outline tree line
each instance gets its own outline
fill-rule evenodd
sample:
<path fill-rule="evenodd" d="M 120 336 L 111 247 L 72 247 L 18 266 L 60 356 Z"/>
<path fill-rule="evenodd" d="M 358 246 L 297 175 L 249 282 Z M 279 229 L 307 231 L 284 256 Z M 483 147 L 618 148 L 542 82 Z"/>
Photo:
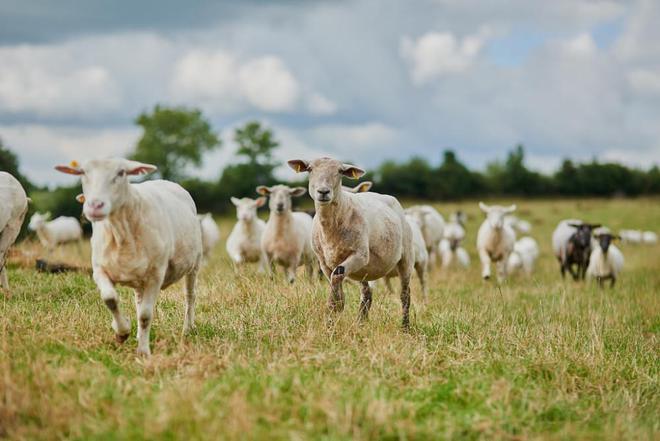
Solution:
<path fill-rule="evenodd" d="M 398 197 L 432 201 L 453 200 L 482 197 L 580 197 L 593 196 L 597 197 L 655 195 L 660 194 L 660 170 L 657 165 L 647 170 L 633 168 L 617 163 L 596 161 L 577 163 L 566 158 L 557 171 L 551 174 L 545 174 L 529 169 L 525 163 L 525 150 L 521 144 L 509 151 L 505 159 L 489 163 L 484 171 L 470 170 L 451 149 L 443 150 L 439 165 L 434 165 L 425 158 L 414 157 L 404 162 L 386 161 L 364 177 L 375 182 L 375 191 L 394 195 Z M 192 194 L 200 212 L 224 213 L 231 209 L 229 197 L 256 196 L 254 188 L 258 185 L 270 185 L 277 182 L 274 172 L 279 165 L 273 154 L 280 145 L 273 131 L 257 121 L 252 121 L 234 130 L 233 139 L 237 146 L 236 155 L 240 160 L 223 168 L 216 179 L 207 180 L 194 176 L 204 162 L 204 155 L 223 146 L 219 135 L 199 110 L 180 107 L 155 106 L 151 111 L 140 114 L 134 122 L 142 128 L 142 135 L 128 157 L 159 166 L 157 177 L 178 182 Z M 80 185 L 63 186 L 52 189 L 38 187 L 21 173 L 16 155 L 0 141 L 0 170 L 7 171 L 18 178 L 34 200 L 31 210 L 50 211 L 55 216 L 61 215 L 80 216 L 80 207 L 74 198 L 80 191 Z M 349 162 L 351 158 L 340 158 Z"/>

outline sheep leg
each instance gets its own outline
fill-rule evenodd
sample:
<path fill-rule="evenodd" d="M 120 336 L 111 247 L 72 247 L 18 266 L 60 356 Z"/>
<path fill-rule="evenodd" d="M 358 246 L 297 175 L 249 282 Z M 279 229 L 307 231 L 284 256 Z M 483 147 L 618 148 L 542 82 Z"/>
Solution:
<path fill-rule="evenodd" d="M 394 290 L 391 283 L 391 277 L 387 276 L 384 277 L 384 283 L 385 281 L 386 288 L 390 294 L 394 293 Z"/>
<path fill-rule="evenodd" d="M 345 277 L 345 268 L 342 266 L 338 266 L 332 272 L 330 277 L 331 291 L 330 296 L 328 300 L 328 306 L 331 311 L 335 312 L 339 312 L 343 311 L 344 305 L 344 295 L 343 290 L 342 283 Z"/>
<path fill-rule="evenodd" d="M 410 290 L 410 281 L 411 275 L 409 269 L 400 268 L 401 293 L 400 295 L 402 307 L 402 325 L 404 329 L 409 329 L 409 313 L 411 301 Z"/>
<path fill-rule="evenodd" d="M 24 213 L 8 223 L 4 229 L 0 234 L 0 287 L 6 290 L 9 290 L 7 271 L 5 267 L 7 256 L 9 249 L 13 244 L 18 236 L 25 216 L 28 210 L 26 206 Z"/>
<path fill-rule="evenodd" d="M 160 290 L 160 283 L 155 283 L 151 282 L 143 291 L 135 291 L 136 310 L 138 322 L 138 329 L 137 336 L 138 342 L 137 353 L 139 356 L 148 357 L 151 355 L 149 340 L 151 323 L 153 319 L 153 312 L 155 303 Z"/>
<path fill-rule="evenodd" d="M 482 249 L 480 250 L 479 251 L 479 257 L 481 261 L 482 265 L 482 275 L 483 279 L 487 280 L 490 279 L 491 273 L 491 267 L 490 269 L 491 262 L 490 257 L 487 251 Z"/>
<path fill-rule="evenodd" d="M 615 276 L 611 276 L 610 283 L 610 288 L 613 288 L 614 287 L 616 282 L 616 278 Z"/>
<path fill-rule="evenodd" d="M 296 269 L 298 265 L 298 261 L 286 267 L 286 271 L 287 279 L 290 284 L 293 284 L 295 280 Z"/>
<path fill-rule="evenodd" d="M 119 306 L 119 298 L 112 282 L 102 269 L 94 268 L 93 274 L 93 278 L 101 294 L 101 297 L 113 316 L 112 327 L 115 333 L 116 339 L 119 343 L 122 343 L 129 337 L 131 328 L 129 320 L 122 316 Z"/>
<path fill-rule="evenodd" d="M 496 262 L 497 275 L 498 281 L 503 281 L 506 277 L 507 273 L 506 268 L 506 260 L 507 259 L 503 258 Z"/>
<path fill-rule="evenodd" d="M 420 263 L 416 263 L 415 266 L 415 270 L 419 280 L 421 286 L 422 294 L 423 301 L 426 302 L 427 298 L 427 289 L 425 277 L 426 275 L 426 270 L 427 270 L 426 266 Z"/>
<path fill-rule="evenodd" d="M 0 269 L 0 286 L 3 290 L 7 290 L 8 292 L 9 287 L 8 282 L 8 278 L 6 269 L 3 265 Z"/>
<path fill-rule="evenodd" d="M 579 277 L 579 272 L 580 270 L 578 266 L 578 268 L 575 272 L 573 269 L 573 268 L 572 264 L 568 263 L 567 265 L 566 263 L 566 269 L 568 270 L 572 277 L 574 281 L 577 281 Z"/>
<path fill-rule="evenodd" d="M 269 274 L 269 270 L 270 266 L 268 262 L 268 258 L 264 252 L 263 251 L 260 255 L 258 272 L 262 273 L 266 273 Z"/>
<path fill-rule="evenodd" d="M 372 301 L 372 292 L 368 282 L 364 281 L 361 284 L 361 300 L 360 307 L 359 311 L 361 320 L 367 320 Z"/>
<path fill-rule="evenodd" d="M 185 280 L 186 299 L 183 333 L 189 333 L 194 328 L 195 312 L 196 290 L 196 286 L 198 269 L 197 268 L 187 274 Z"/>

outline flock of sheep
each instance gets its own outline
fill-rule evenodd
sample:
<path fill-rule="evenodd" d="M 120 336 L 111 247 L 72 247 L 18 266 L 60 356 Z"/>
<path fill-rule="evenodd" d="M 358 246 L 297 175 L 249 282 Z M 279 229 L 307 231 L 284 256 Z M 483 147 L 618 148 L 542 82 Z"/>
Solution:
<path fill-rule="evenodd" d="M 312 161 L 290 160 L 288 165 L 297 173 L 309 173 L 309 194 L 315 205 L 314 213 L 292 211 L 292 198 L 304 196 L 306 188 L 281 185 L 256 187 L 259 198 L 231 198 L 237 213 L 237 221 L 226 242 L 227 251 L 234 264 L 258 263 L 260 270 L 272 274 L 276 265 L 283 267 L 288 282 L 294 283 L 298 267 L 303 266 L 311 279 L 316 271 L 330 283 L 329 309 L 340 312 L 344 306 L 343 282 L 347 279 L 359 284 L 361 293 L 360 318 L 368 318 L 375 281 L 383 279 L 391 291 L 390 279 L 399 278 L 403 327 L 409 326 L 410 280 L 414 271 L 419 279 L 425 299 L 427 272 L 436 265 L 469 267 L 471 259 L 462 244 L 465 234 L 465 215 L 460 211 L 452 214 L 448 222 L 430 205 L 417 205 L 404 210 L 396 198 L 369 191 L 372 183 L 364 182 L 353 188 L 342 187 L 342 178 L 358 179 L 366 173 L 360 168 L 327 157 Z M 112 327 L 119 342 L 126 341 L 130 332 L 130 321 L 120 310 L 116 284 L 134 288 L 138 326 L 138 355 L 150 355 L 149 336 L 155 303 L 160 291 L 181 279 L 185 280 L 186 303 L 184 333 L 194 326 L 197 274 L 204 259 L 220 239 L 219 229 L 210 215 L 198 215 L 190 194 L 176 183 L 160 180 L 131 183 L 128 177 L 155 172 L 155 166 L 125 159 L 104 159 L 58 166 L 57 171 L 81 177 L 83 192 L 79 197 L 86 218 L 92 222 L 93 232 L 91 240 L 93 278 L 112 317 Z M 611 241 L 620 238 L 601 226 L 574 219 L 560 222 L 552 236 L 553 251 L 559 261 L 562 275 L 567 271 L 576 279 L 593 278 L 602 285 L 607 279 L 613 285 L 623 265 L 623 254 Z M 517 206 L 491 206 L 479 203 L 486 217 L 478 231 L 477 248 L 484 280 L 490 278 L 493 263 L 499 280 L 518 270 L 530 275 L 540 251 L 536 241 L 528 235 L 516 240 L 517 233 L 529 233 L 530 223 L 513 216 Z M 15 241 L 27 212 L 29 200 L 17 180 L 7 173 L 0 172 L 0 281 L 4 289 L 8 289 L 5 265 L 8 249 Z M 49 214 L 36 213 L 29 222 L 29 228 L 35 231 L 44 247 L 50 252 L 59 243 L 81 239 L 82 231 L 77 219 L 64 217 L 49 221 Z M 257 217 L 257 211 L 269 201 L 270 217 L 266 223 Z M 654 232 L 641 233 L 647 242 L 657 242 Z"/>

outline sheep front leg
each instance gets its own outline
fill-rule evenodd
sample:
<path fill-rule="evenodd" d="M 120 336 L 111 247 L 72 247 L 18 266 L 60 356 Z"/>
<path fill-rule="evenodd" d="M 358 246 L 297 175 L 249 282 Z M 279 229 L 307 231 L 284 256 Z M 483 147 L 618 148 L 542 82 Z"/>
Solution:
<path fill-rule="evenodd" d="M 129 337 L 131 328 L 129 320 L 122 316 L 119 306 L 119 298 L 112 282 L 103 270 L 95 268 L 93 272 L 93 278 L 101 294 L 101 297 L 113 316 L 112 327 L 115 333 L 116 339 L 119 343 L 123 343 Z"/>
<path fill-rule="evenodd" d="M 336 312 L 341 312 L 344 307 L 343 281 L 347 275 L 364 266 L 368 261 L 368 257 L 363 253 L 356 252 L 347 258 L 333 270 L 330 277 L 331 289 L 331 294 L 328 303 L 330 310 Z"/>
<path fill-rule="evenodd" d="M 496 262 L 497 275 L 498 281 L 503 281 L 506 277 L 507 273 L 506 266 L 506 261 L 509 259 L 503 257 L 502 259 Z"/>
<path fill-rule="evenodd" d="M 138 330 L 137 334 L 138 342 L 137 353 L 139 356 L 148 357 L 151 355 L 149 339 L 151 323 L 152 323 L 154 306 L 160 290 L 160 283 L 156 284 L 152 282 L 142 291 L 135 290 L 135 296 L 136 310 L 138 322 Z"/>
<path fill-rule="evenodd" d="M 491 271 L 491 267 L 490 269 L 491 262 L 490 257 L 487 251 L 483 249 L 479 249 L 479 257 L 481 261 L 482 265 L 482 275 L 483 279 L 487 280 L 490 279 Z"/>
<path fill-rule="evenodd" d="M 372 292 L 370 287 L 369 282 L 363 281 L 361 284 L 361 300 L 360 307 L 359 311 L 361 320 L 367 320 L 372 301 Z"/>

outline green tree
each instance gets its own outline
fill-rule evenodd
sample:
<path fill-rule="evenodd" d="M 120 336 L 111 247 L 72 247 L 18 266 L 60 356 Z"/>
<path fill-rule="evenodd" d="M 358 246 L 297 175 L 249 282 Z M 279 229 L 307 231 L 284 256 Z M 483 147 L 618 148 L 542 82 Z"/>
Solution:
<path fill-rule="evenodd" d="M 469 169 L 457 159 L 456 154 L 451 150 L 446 150 L 443 154 L 443 162 L 438 168 L 433 171 L 430 183 L 429 196 L 434 199 L 459 199 L 469 195 L 473 195 L 481 190 L 480 182 L 477 175 Z"/>
<path fill-rule="evenodd" d="M 19 162 L 15 153 L 4 146 L 2 139 L 0 139 L 0 170 L 8 173 L 15 177 L 22 185 L 26 192 L 30 192 L 34 187 L 27 178 L 19 170 Z"/>
<path fill-rule="evenodd" d="M 159 174 L 163 179 L 174 180 L 179 180 L 185 177 L 187 168 L 191 166 L 198 168 L 202 165 L 203 154 L 219 147 L 222 143 L 217 134 L 213 132 L 209 123 L 203 116 L 200 110 L 181 107 L 170 108 L 157 105 L 151 113 L 142 113 L 136 119 L 136 124 L 142 127 L 143 133 L 131 158 L 140 161 L 154 164 L 159 167 Z"/>

